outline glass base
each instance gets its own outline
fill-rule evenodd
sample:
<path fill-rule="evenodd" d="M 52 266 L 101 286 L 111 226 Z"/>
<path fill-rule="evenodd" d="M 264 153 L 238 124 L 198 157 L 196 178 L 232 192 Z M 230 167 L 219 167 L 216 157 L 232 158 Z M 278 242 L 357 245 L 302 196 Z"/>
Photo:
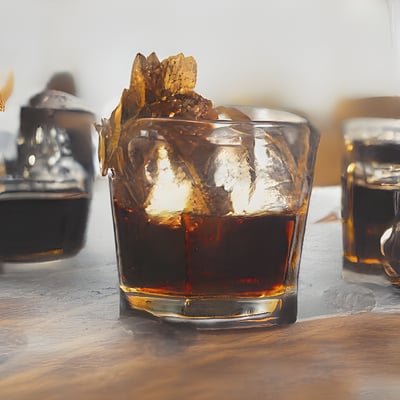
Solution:
<path fill-rule="evenodd" d="M 150 314 L 168 322 L 192 324 L 201 329 L 245 328 L 261 326 L 284 325 L 294 323 L 297 318 L 297 294 L 287 294 L 279 296 L 266 298 L 241 298 L 231 299 L 211 297 L 199 297 L 195 298 L 170 296 L 163 296 L 140 292 L 125 292 L 121 289 L 120 302 L 120 315 L 125 316 L 137 312 Z"/>
<path fill-rule="evenodd" d="M 396 269 L 393 268 L 390 264 L 391 263 L 383 263 L 383 268 L 386 274 L 388 280 L 390 281 L 391 285 L 397 288 L 400 288 L 400 276 L 398 270 L 398 265 L 396 265 Z"/>
<path fill-rule="evenodd" d="M 382 264 L 374 263 L 375 264 L 370 264 L 359 262 L 359 263 L 350 261 L 345 257 L 343 257 L 343 263 L 342 276 L 345 281 L 352 283 L 369 283 L 387 286 L 391 283 L 389 283 Z"/>

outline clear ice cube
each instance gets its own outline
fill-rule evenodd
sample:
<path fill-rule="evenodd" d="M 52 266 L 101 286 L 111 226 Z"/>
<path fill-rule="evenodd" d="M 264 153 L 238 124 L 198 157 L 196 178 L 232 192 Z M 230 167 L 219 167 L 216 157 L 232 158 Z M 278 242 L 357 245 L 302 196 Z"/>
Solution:
<path fill-rule="evenodd" d="M 219 144 L 226 142 L 227 146 L 219 146 L 212 163 L 214 165 L 213 178 L 216 186 L 223 187 L 225 191 L 229 193 L 233 214 L 251 214 L 268 210 L 275 211 L 288 209 L 292 204 L 293 179 L 288 169 L 287 152 L 282 153 L 282 147 L 277 145 L 274 140 L 269 140 L 268 135 L 263 128 L 253 128 L 251 134 L 247 129 L 237 136 L 237 128 L 231 129 L 232 143 L 226 140 L 228 127 L 220 131 L 221 135 Z M 236 142 L 236 137 L 240 138 L 241 145 L 230 145 Z M 217 142 L 215 131 L 212 136 L 214 142 Z"/>
<path fill-rule="evenodd" d="M 162 213 L 185 212 L 208 215 L 246 215 L 269 211 L 282 211 L 291 209 L 299 200 L 297 177 L 294 173 L 296 161 L 285 136 L 276 127 L 256 125 L 245 121 L 220 123 L 207 122 L 177 121 L 172 119 L 161 121 L 142 120 L 133 126 L 127 148 L 128 162 L 125 169 L 129 182 L 134 182 L 129 189 L 134 203 L 145 206 L 150 214 Z"/>

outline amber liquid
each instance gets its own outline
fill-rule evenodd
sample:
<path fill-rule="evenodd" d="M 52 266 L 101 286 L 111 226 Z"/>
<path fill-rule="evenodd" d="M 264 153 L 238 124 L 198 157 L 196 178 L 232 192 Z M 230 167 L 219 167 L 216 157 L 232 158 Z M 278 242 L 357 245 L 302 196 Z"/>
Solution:
<path fill-rule="evenodd" d="M 184 214 L 179 217 L 180 223 L 173 227 L 152 222 L 146 213 L 123 208 L 114 200 L 114 220 L 117 237 L 117 250 L 121 282 L 125 287 L 156 294 L 195 296 L 221 296 L 233 294 L 252 297 L 279 294 L 283 293 L 291 257 L 299 252 L 293 245 L 299 221 L 304 221 L 304 217 L 291 214 L 272 214 L 252 217 L 230 216 L 219 217 Z"/>
<path fill-rule="evenodd" d="M 16 198 L 0 199 L 0 219 L 1 223 L 0 236 L 0 259 L 4 261 L 45 261 L 74 255 L 83 247 L 84 243 L 90 201 L 88 197 L 79 196 L 77 197 L 35 198 Z"/>
<path fill-rule="evenodd" d="M 396 198 L 400 193 L 400 189 L 393 187 L 387 187 L 380 185 L 368 185 L 358 182 L 350 184 L 343 181 L 342 194 L 343 192 L 343 205 L 342 209 L 343 223 L 343 247 L 344 257 L 349 261 L 353 263 L 380 264 L 383 257 L 380 250 L 380 239 L 382 235 L 391 225 L 395 217 L 395 211 L 397 202 Z"/>

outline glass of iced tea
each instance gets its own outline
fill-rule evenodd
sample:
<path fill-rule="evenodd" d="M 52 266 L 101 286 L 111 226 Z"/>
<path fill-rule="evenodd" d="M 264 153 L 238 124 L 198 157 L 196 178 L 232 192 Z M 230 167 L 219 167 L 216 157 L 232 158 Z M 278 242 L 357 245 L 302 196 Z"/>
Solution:
<path fill-rule="evenodd" d="M 343 237 L 343 265 L 345 273 L 358 273 L 362 275 L 384 275 L 384 256 L 382 252 L 381 237 L 392 225 L 399 211 L 398 204 L 398 199 L 400 192 L 400 120 L 381 118 L 355 118 L 345 122 L 343 129 L 345 145 L 342 173 L 342 207 Z"/>
<path fill-rule="evenodd" d="M 125 163 L 122 171 L 112 170 L 109 175 L 112 198 L 121 293 L 125 306 L 170 319 L 217 324 L 227 324 L 250 321 L 254 324 L 263 322 L 288 323 L 295 321 L 297 312 L 297 279 L 311 184 L 317 137 L 306 121 L 299 116 L 262 109 L 249 108 L 240 110 L 251 119 L 244 121 L 225 120 L 211 121 L 193 121 L 177 119 L 149 118 L 138 119 L 125 126 L 126 140 L 122 145 Z"/>
<path fill-rule="evenodd" d="M 109 118 L 98 127 L 100 156 L 103 174 L 109 173 L 116 247 L 120 283 L 122 311 L 143 311 L 169 321 L 188 322 L 207 328 L 250 326 L 293 323 L 297 315 L 297 285 L 301 253 L 319 135 L 305 118 L 288 112 L 252 107 L 214 107 L 211 102 L 193 92 L 195 68 L 193 59 L 179 55 L 160 62 L 153 53 L 148 58 L 138 54 L 133 65 L 130 88 L 124 91 L 120 103 Z"/>

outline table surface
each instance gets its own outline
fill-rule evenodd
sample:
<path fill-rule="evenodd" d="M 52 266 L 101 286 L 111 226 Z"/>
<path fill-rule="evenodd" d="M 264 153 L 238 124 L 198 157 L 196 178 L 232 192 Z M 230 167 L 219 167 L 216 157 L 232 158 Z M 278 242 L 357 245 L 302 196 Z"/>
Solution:
<path fill-rule="evenodd" d="M 245 398 L 264 399 L 396 399 L 400 399 L 400 291 L 391 287 L 383 277 L 376 277 L 370 282 L 351 281 L 349 276 L 343 279 L 341 251 L 340 191 L 338 187 L 315 188 L 312 196 L 300 270 L 298 323 L 283 327 L 214 331 L 199 331 L 189 327 L 179 327 L 141 316 L 119 318 L 119 298 L 113 233 L 107 181 L 99 177 L 96 182 L 85 248 L 75 257 L 55 262 L 35 264 L 3 264 L 0 273 L 0 399 L 69 399 L 73 397 L 87 399 L 241 399 Z"/>

